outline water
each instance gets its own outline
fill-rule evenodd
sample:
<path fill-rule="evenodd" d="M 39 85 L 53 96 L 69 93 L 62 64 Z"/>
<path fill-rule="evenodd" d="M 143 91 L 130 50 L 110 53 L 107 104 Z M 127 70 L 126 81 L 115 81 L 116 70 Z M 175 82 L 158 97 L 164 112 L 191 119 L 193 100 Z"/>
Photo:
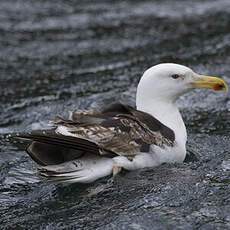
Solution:
<path fill-rule="evenodd" d="M 0 221 L 2 229 L 60 229 L 68 227 L 79 229 L 199 229 L 230 229 L 230 198 L 229 194 L 230 182 L 230 160 L 229 156 L 230 142 L 230 99 L 229 94 L 216 94 L 209 91 L 194 91 L 184 96 L 178 103 L 180 107 L 189 133 L 188 150 L 192 155 L 186 163 L 172 165 L 166 164 L 156 168 L 123 173 L 112 183 L 105 179 L 89 185 L 58 185 L 40 178 L 36 173 L 36 166 L 27 155 L 9 142 L 9 134 L 43 127 L 58 113 L 64 115 L 70 110 L 79 108 L 84 109 L 93 108 L 118 100 L 131 104 L 134 104 L 135 87 L 143 71 L 150 66 L 162 62 L 176 62 L 189 66 L 198 72 L 221 76 L 230 84 L 230 19 L 230 2 L 226 0 L 212 1 L 166 1 L 93 1 L 1 0 L 0 5 L 0 128 Z"/>

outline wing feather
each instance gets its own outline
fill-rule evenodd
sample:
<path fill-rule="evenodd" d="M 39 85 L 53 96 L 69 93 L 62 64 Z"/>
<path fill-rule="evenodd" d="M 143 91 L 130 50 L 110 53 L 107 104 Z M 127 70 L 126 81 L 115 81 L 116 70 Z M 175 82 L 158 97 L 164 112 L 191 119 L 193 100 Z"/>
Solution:
<path fill-rule="evenodd" d="M 54 129 L 46 131 L 36 131 L 29 134 L 23 134 L 19 137 L 30 139 L 37 144 L 33 146 L 37 147 L 39 142 L 51 146 L 59 146 L 64 149 L 71 149 L 89 154 L 104 155 L 110 157 L 117 155 L 128 156 L 130 159 L 141 152 L 148 152 L 150 148 L 150 145 L 156 145 L 162 148 L 173 145 L 175 140 L 174 132 L 149 114 L 137 110 L 129 106 L 118 103 L 113 105 L 102 111 L 92 111 L 88 112 L 82 111 L 73 112 L 68 120 L 58 116 L 53 122 Z M 37 159 L 37 162 L 46 165 L 53 161 L 53 156 L 47 160 L 45 156 L 43 161 L 39 158 L 41 155 L 40 151 L 33 153 L 33 148 L 28 148 L 28 152 L 32 157 L 33 159 Z M 65 158 L 69 159 L 68 152 L 63 150 L 60 154 L 60 162 L 64 161 Z M 71 155 L 71 160 L 75 158 Z M 75 157 L 79 155 L 76 154 Z"/>
<path fill-rule="evenodd" d="M 65 126 L 70 135 L 77 138 L 81 138 L 95 143 L 100 149 L 99 153 L 106 155 L 106 151 L 116 153 L 114 154 L 132 157 L 141 152 L 149 150 L 149 146 L 153 144 L 163 148 L 165 146 L 172 146 L 175 138 L 172 130 L 165 126 L 149 114 L 136 110 L 131 107 L 120 104 L 116 104 L 115 106 L 101 112 L 90 113 L 88 114 L 84 112 L 84 114 L 77 112 L 73 113 L 71 121 L 62 120 L 62 123 L 56 123 L 58 131 L 58 125 Z"/>

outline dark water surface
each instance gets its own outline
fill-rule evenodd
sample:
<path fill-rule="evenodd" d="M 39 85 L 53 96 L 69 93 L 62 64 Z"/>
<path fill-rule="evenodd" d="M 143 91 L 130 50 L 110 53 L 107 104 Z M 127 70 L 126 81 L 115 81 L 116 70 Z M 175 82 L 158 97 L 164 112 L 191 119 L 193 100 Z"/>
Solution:
<path fill-rule="evenodd" d="M 195 91 L 186 95 L 178 102 L 188 129 L 188 150 L 193 156 L 187 163 L 171 165 L 166 164 L 156 168 L 124 173 L 118 176 L 112 184 L 105 179 L 90 185 L 56 185 L 38 177 L 36 173 L 36 166 L 27 155 L 8 142 L 8 134 L 44 127 L 48 120 L 54 117 L 56 113 L 66 114 L 68 110 L 79 108 L 86 109 L 106 104 L 118 100 L 133 104 L 136 84 L 145 69 L 160 62 L 175 62 L 187 65 L 198 72 L 221 76 L 230 84 L 230 0 L 171 1 L 167 0 L 149 1 L 106 1 L 16 0 L 0 0 L 0 7 L 0 182 L 0 229 L 60 229 L 68 227 L 80 229 L 230 229 L 230 98 L 229 94 L 218 94 L 208 91 Z"/>

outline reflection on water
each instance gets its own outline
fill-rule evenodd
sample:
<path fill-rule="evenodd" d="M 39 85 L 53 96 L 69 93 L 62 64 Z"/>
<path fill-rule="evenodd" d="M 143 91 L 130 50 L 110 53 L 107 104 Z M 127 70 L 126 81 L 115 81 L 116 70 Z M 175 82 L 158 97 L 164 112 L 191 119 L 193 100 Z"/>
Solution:
<path fill-rule="evenodd" d="M 181 228 L 185 229 L 198 227 L 226 229 L 229 225 L 229 133 L 230 129 L 229 116 L 230 103 L 229 96 L 205 91 L 195 91 L 184 96 L 178 103 L 181 108 L 189 133 L 188 152 L 195 155 L 187 163 L 178 165 L 163 165 L 157 168 L 123 173 L 112 182 L 105 179 L 90 185 L 64 184 L 56 184 L 40 178 L 36 173 L 36 166 L 27 155 L 8 142 L 9 134 L 44 127 L 57 113 L 62 114 L 76 108 L 84 109 L 97 107 L 118 100 L 131 104 L 135 102 L 135 87 L 143 71 L 148 67 L 161 62 L 176 62 L 190 66 L 197 72 L 222 76 L 229 84 L 230 19 L 230 4 L 229 0 L 211 1 L 166 1 L 83 1 L 49 1 L 45 0 L 29 1 L 21 0 L 17 1 L 3 0 L 0 4 L 0 71 L 0 81 L 1 85 L 0 96 L 0 218 L 2 225 L 7 228 L 46 228 L 53 229 L 69 227 L 93 229 L 140 229 Z"/>

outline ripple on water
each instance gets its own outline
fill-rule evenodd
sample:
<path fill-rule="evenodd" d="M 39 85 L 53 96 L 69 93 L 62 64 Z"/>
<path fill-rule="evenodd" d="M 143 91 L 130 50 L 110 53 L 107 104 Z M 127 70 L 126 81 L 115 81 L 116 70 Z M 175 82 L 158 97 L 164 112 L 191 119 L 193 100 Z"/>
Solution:
<path fill-rule="evenodd" d="M 188 128 L 188 150 L 194 155 L 183 164 L 167 164 L 156 168 L 122 173 L 112 183 L 105 179 L 90 185 L 67 185 L 51 183 L 37 176 L 36 167 L 30 158 L 10 143 L 8 134 L 43 128 L 56 114 L 67 115 L 69 110 L 95 108 L 119 100 L 133 105 L 135 100 L 135 87 L 141 75 L 146 68 L 160 62 L 176 62 L 187 65 L 200 73 L 222 76 L 229 83 L 230 4 L 228 0 L 211 1 L 166 1 L 83 1 L 50 1 L 44 0 L 28 1 L 20 0 L 16 1 L 2 0 L 0 4 L 0 53 L 0 80 L 1 86 L 0 97 L 0 219 L 3 227 L 10 229 L 14 228 L 33 229 L 43 228 L 60 229 L 69 227 L 83 229 L 172 229 L 176 228 L 187 229 L 201 228 L 208 229 L 227 229 L 229 225 L 229 142 L 229 114 L 230 104 L 229 95 L 215 94 L 209 91 L 194 91 L 182 97 L 178 103 Z"/>

